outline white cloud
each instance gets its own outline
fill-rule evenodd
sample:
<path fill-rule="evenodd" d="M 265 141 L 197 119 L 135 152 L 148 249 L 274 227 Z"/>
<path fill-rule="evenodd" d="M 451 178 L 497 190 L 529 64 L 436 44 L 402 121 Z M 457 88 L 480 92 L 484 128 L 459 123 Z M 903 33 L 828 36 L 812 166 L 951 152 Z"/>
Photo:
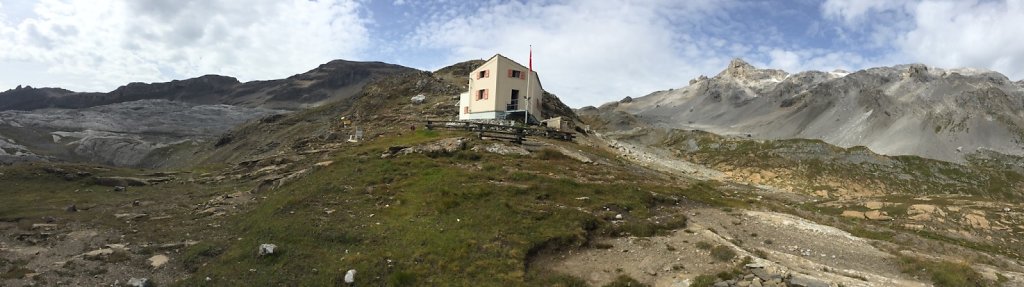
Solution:
<path fill-rule="evenodd" d="M 526 64 L 529 44 L 534 46 L 534 67 L 541 76 L 545 89 L 560 96 L 570 106 L 596 104 L 629 96 L 634 97 L 665 88 L 685 86 L 689 79 L 703 73 L 721 70 L 732 57 L 717 50 L 743 49 L 721 40 L 713 41 L 703 36 L 680 33 L 679 21 L 696 21 L 726 1 L 602 1 L 575 0 L 562 3 L 526 3 L 514 2 L 486 5 L 467 14 L 447 13 L 432 16 L 431 20 L 419 27 L 412 40 L 421 47 L 449 51 L 446 62 L 450 63 L 468 59 L 487 58 L 498 52 Z"/>
<path fill-rule="evenodd" d="M 856 53 L 848 51 L 839 51 L 819 49 L 796 49 L 792 50 L 779 48 L 773 48 L 763 47 L 763 53 L 767 54 L 768 62 L 761 64 L 765 67 L 785 70 L 790 73 L 795 73 L 812 70 L 819 71 L 831 71 L 839 69 L 843 70 L 852 71 L 863 68 L 897 64 L 886 59 L 872 59 L 866 58 Z M 758 62 L 751 62 L 755 64 Z"/>
<path fill-rule="evenodd" d="M 846 29 L 867 35 L 859 42 L 885 50 L 888 62 L 916 62 L 947 68 L 969 67 L 989 69 L 1003 73 L 1012 79 L 1024 78 L 1024 37 L 1020 37 L 1019 29 L 1024 26 L 1024 0 L 980 1 L 976 0 L 954 1 L 910 0 L 891 1 L 873 0 L 829 0 L 822 4 L 823 17 L 841 21 Z"/>
<path fill-rule="evenodd" d="M 913 9 L 916 27 L 900 35 L 898 46 L 909 59 L 932 65 L 948 67 L 972 67 L 985 68 L 1001 72 L 1016 80 L 1024 78 L 1024 39 L 1020 32 L 1024 24 L 1024 0 L 1010 0 L 1002 2 L 982 2 L 968 1 L 946 2 L 922 2 Z"/>
<path fill-rule="evenodd" d="M 796 52 L 779 49 L 774 49 L 769 52 L 770 61 L 768 65 L 771 67 L 775 67 L 783 70 L 790 71 L 799 71 L 801 64 L 801 58 Z"/>
<path fill-rule="evenodd" d="M 884 11 L 899 10 L 913 2 L 910 0 L 826 0 L 821 6 L 824 16 L 835 19 L 839 19 L 850 25 L 863 23 L 867 19 L 870 14 Z"/>
<path fill-rule="evenodd" d="M 358 13 L 358 3 L 353 0 L 313 1 L 297 0 L 283 1 L 269 0 L 247 1 L 226 0 L 218 1 L 187 0 L 179 1 L 146 0 L 130 1 L 42 0 L 35 7 L 35 15 L 18 23 L 0 23 L 0 67 L 24 67 L 31 76 L 23 76 L 21 71 L 0 69 L 0 76 L 35 85 L 60 86 L 77 90 L 102 91 L 133 81 L 161 81 L 213 73 L 238 77 L 242 80 L 279 78 L 304 71 L 330 60 L 340 58 L 355 58 L 368 44 L 368 33 Z"/>

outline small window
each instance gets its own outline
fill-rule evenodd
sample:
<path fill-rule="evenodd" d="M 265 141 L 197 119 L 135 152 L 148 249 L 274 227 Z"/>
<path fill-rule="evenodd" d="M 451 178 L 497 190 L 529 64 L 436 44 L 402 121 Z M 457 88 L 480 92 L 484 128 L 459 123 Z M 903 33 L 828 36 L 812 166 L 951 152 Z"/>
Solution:
<path fill-rule="evenodd" d="M 510 77 L 515 78 L 521 78 L 522 72 L 523 71 L 516 70 L 512 70 Z"/>
<path fill-rule="evenodd" d="M 478 79 L 483 78 L 489 77 L 488 76 L 488 72 L 487 70 L 483 70 L 479 72 L 478 73 Z"/>
<path fill-rule="evenodd" d="M 477 100 L 482 100 L 487 99 L 487 90 L 485 89 L 479 89 L 477 95 Z"/>

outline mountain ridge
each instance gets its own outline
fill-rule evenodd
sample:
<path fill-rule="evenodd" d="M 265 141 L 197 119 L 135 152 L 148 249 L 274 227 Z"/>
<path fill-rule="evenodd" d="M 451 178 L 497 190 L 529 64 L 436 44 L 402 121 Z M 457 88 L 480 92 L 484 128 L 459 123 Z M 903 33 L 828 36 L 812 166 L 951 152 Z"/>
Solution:
<path fill-rule="evenodd" d="M 762 139 L 806 138 L 822 140 L 842 147 L 865 146 L 879 153 L 890 155 L 914 155 L 961 163 L 965 154 L 985 149 L 1015 155 L 1023 155 L 1024 115 L 1019 111 L 1024 105 L 1024 87 L 996 72 L 973 69 L 942 69 L 913 64 L 864 69 L 853 73 L 808 71 L 791 74 L 779 70 L 759 69 L 737 58 L 717 76 L 696 78 L 683 88 L 656 92 L 627 101 L 608 103 L 597 109 L 580 109 L 612 116 L 618 111 L 634 115 L 643 123 L 664 128 L 705 130 L 726 135 L 739 135 Z"/>
<path fill-rule="evenodd" d="M 49 108 L 77 109 L 139 100 L 162 99 L 200 104 L 228 104 L 248 107 L 293 110 L 320 105 L 324 103 L 352 96 L 365 84 L 384 75 L 405 71 L 410 71 L 415 69 L 381 62 L 359 62 L 343 60 L 332 60 L 308 71 L 282 79 L 241 82 L 234 77 L 210 74 L 188 79 L 149 83 L 134 82 L 123 85 L 109 92 L 76 92 L 60 88 L 43 88 L 21 87 L 0 92 L 0 111 L 9 110 L 33 110 Z"/>

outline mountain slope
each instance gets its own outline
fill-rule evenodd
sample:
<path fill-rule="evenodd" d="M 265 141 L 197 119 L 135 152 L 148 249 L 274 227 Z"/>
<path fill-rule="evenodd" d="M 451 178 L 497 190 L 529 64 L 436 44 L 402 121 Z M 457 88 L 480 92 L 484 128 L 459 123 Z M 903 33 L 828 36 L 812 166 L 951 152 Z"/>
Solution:
<path fill-rule="evenodd" d="M 160 99 L 200 104 L 225 104 L 254 107 L 291 110 L 318 105 L 352 96 L 367 83 L 384 75 L 415 70 L 411 68 L 379 62 L 357 62 L 341 60 L 334 60 L 307 72 L 279 80 L 257 81 L 242 83 L 232 77 L 216 75 L 207 75 L 195 78 L 161 83 L 131 83 L 107 93 L 79 93 L 57 88 L 41 88 L 21 87 L 0 93 L 0 110 L 32 110 L 48 108 L 77 109 L 147 99 Z"/>
<path fill-rule="evenodd" d="M 918 65 L 905 65 L 867 69 L 852 73 L 811 71 L 791 74 L 778 70 L 758 69 L 738 59 L 731 62 L 727 69 L 712 78 L 700 77 L 684 88 L 658 92 L 642 97 L 604 105 L 594 112 L 606 115 L 622 112 L 635 116 L 643 122 L 660 127 L 704 130 L 727 135 L 739 135 L 765 139 L 803 138 L 818 139 L 844 147 L 865 146 L 879 153 L 891 155 L 917 155 L 935 159 L 962 162 L 965 154 L 985 149 L 1015 155 L 1024 154 L 1021 144 L 1024 133 L 1024 87 L 1009 80 L 999 73 L 966 69 L 945 70 Z"/>

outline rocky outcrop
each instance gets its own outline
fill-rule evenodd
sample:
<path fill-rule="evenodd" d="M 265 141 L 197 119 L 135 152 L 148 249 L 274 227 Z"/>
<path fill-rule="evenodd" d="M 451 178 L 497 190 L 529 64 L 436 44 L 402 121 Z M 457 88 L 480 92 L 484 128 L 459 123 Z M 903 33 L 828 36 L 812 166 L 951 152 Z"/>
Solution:
<path fill-rule="evenodd" d="M 422 154 L 434 155 L 435 154 L 448 154 L 463 150 L 466 148 L 467 139 L 459 137 L 460 138 L 446 138 L 433 142 L 410 147 L 398 146 L 389 147 L 389 149 L 382 154 L 382 158 L 385 158 L 397 155 Z"/>
<path fill-rule="evenodd" d="M 527 155 L 531 153 L 527 150 L 518 146 L 512 146 L 500 143 L 494 143 L 486 145 L 478 145 L 471 148 L 472 151 L 481 152 L 486 152 L 493 153 L 501 155 Z"/>
<path fill-rule="evenodd" d="M 80 160 L 120 166 L 148 166 L 145 159 L 156 151 L 180 144 L 191 146 L 214 141 L 217 136 L 244 122 L 270 115 L 278 115 L 284 111 L 257 109 L 226 105 L 202 105 L 166 100 L 142 100 L 80 109 L 52 109 L 29 111 L 0 111 L 0 125 L 8 139 L 0 138 L 0 156 L 18 157 L 28 159 L 51 157 L 69 160 Z"/>

